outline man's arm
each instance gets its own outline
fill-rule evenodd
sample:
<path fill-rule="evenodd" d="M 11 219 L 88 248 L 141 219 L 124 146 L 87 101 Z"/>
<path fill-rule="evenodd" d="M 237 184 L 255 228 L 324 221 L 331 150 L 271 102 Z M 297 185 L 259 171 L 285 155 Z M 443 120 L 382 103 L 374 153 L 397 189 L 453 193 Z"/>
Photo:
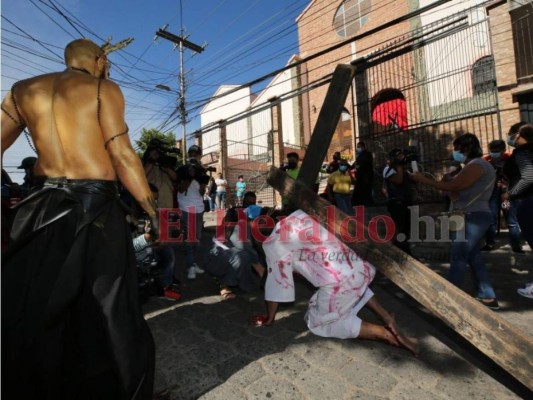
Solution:
<path fill-rule="evenodd" d="M 101 80 L 101 99 L 100 122 L 102 129 L 103 139 L 106 144 L 109 139 L 114 138 L 107 147 L 107 151 L 110 157 L 116 173 L 121 182 L 124 186 L 155 223 L 156 211 L 155 202 L 147 181 L 144 169 L 138 156 L 133 149 L 128 135 L 114 136 L 123 132 L 127 129 L 124 118 L 125 110 L 125 103 L 124 98 L 120 89 L 115 83 L 107 80 Z M 153 226 L 154 229 L 158 229 L 158 226 Z"/>
<path fill-rule="evenodd" d="M 18 115 L 11 98 L 11 92 L 9 92 L 4 99 L 1 105 L 1 118 L 0 116 L 1 124 L 1 151 L 2 163 L 3 161 L 3 153 L 12 145 L 22 132 L 24 128 L 22 121 L 17 121 Z"/>

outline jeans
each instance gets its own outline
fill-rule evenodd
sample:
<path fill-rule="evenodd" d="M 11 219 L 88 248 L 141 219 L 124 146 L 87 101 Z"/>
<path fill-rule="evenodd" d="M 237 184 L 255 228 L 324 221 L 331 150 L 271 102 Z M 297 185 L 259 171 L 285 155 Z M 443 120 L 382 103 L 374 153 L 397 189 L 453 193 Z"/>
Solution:
<path fill-rule="evenodd" d="M 209 201 L 210 211 L 214 211 L 216 208 L 216 193 L 212 193 L 214 194 L 209 195 Z"/>
<path fill-rule="evenodd" d="M 526 198 L 520 199 L 520 202 L 517 208 L 517 219 L 524 238 L 527 242 L 533 251 L 533 211 L 532 213 L 533 205 L 533 196 L 531 196 Z"/>
<path fill-rule="evenodd" d="M 185 264 L 188 268 L 196 263 L 196 255 L 198 251 L 203 229 L 203 212 L 199 213 L 189 213 L 182 210 L 180 218 L 182 231 L 184 235 L 185 245 Z"/>
<path fill-rule="evenodd" d="M 476 297 L 483 299 L 495 299 L 496 295 L 490 282 L 489 275 L 484 262 L 481 251 L 482 244 L 482 240 L 491 222 L 490 212 L 470 212 L 465 215 L 465 226 L 464 239 L 456 242 L 457 234 L 455 231 L 450 232 L 450 236 L 452 240 L 451 249 L 451 256 L 448 280 L 460 289 L 464 283 L 467 264 L 471 267 L 477 292 Z"/>
<path fill-rule="evenodd" d="M 508 210 L 504 210 L 504 216 L 505 216 L 509 232 L 510 240 L 510 244 L 513 249 L 521 247 L 521 234 L 516 214 L 517 214 L 517 209 L 520 203 L 520 200 L 512 200 L 510 203 L 510 207 Z M 490 225 L 485 236 L 486 244 L 490 245 L 494 245 L 497 231 L 497 227 L 501 206 L 501 200 L 499 194 L 496 196 L 492 196 L 489 201 L 489 205 L 492 217 Z"/>
<path fill-rule="evenodd" d="M 218 207 L 218 209 L 225 209 L 226 207 L 226 192 L 216 192 L 216 199 Z"/>
<path fill-rule="evenodd" d="M 334 198 L 336 206 L 342 211 L 348 215 L 353 215 L 354 213 L 351 203 L 351 195 L 349 194 L 333 193 Z"/>
<path fill-rule="evenodd" d="M 171 285 L 173 283 L 173 279 L 175 263 L 175 257 L 174 250 L 170 246 L 166 245 L 160 245 L 152 249 L 153 256 L 157 264 L 158 269 L 162 270 L 162 276 L 160 281 L 163 287 Z"/>

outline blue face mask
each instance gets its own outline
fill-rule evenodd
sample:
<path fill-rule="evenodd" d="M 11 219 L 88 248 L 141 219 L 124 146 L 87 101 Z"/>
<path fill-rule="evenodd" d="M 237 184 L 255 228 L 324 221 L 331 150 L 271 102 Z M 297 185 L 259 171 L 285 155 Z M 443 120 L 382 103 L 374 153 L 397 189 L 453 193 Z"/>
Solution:
<path fill-rule="evenodd" d="M 348 170 L 348 166 L 344 165 L 340 166 L 339 167 L 339 171 L 344 172 L 346 172 Z"/>
<path fill-rule="evenodd" d="M 508 136 L 506 142 L 507 144 L 513 147 L 516 147 L 516 135 L 510 135 L 512 136 Z"/>
<path fill-rule="evenodd" d="M 462 163 L 466 160 L 466 156 L 462 153 L 460 151 L 454 150 L 453 153 L 453 159 L 458 162 Z"/>
<path fill-rule="evenodd" d="M 501 155 L 500 152 L 491 152 L 489 153 L 492 160 L 497 160 L 499 159 Z"/>
<path fill-rule="evenodd" d="M 356 154 L 358 155 L 362 153 L 364 149 L 362 148 L 357 148 L 356 150 Z"/>

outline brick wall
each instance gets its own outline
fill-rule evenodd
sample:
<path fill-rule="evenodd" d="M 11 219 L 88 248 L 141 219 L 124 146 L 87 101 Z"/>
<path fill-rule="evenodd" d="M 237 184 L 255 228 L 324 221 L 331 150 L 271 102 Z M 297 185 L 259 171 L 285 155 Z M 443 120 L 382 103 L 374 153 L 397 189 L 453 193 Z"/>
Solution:
<path fill-rule="evenodd" d="M 338 0 L 316 0 L 310 4 L 309 8 L 302 14 L 297 22 L 298 27 L 300 56 L 304 58 L 333 45 L 343 41 L 347 38 L 338 36 L 333 27 L 333 20 L 338 8 L 342 2 Z M 352 53 L 355 48 L 355 56 L 359 57 L 369 53 L 393 39 L 407 32 L 411 29 L 409 22 L 404 22 L 384 31 L 377 35 L 372 35 L 357 41 L 355 45 L 349 44 L 315 59 L 309 61 L 306 66 L 308 73 L 308 81 L 312 82 L 333 72 L 336 65 L 342 63 L 350 63 L 354 57 Z M 368 23 L 359 30 L 358 34 L 381 25 L 409 11 L 408 1 L 398 1 L 383 7 L 383 2 L 373 1 Z M 357 136 L 353 129 L 354 121 L 347 123 L 340 123 L 332 140 L 327 159 L 331 160 L 333 152 L 338 151 L 353 154 L 354 137 Z M 326 85 L 309 92 L 310 125 L 312 130 L 314 128 L 328 88 Z M 354 109 L 353 94 L 350 90 L 345 106 L 354 118 Z M 351 136 L 351 140 L 347 140 L 347 136 Z M 349 146 L 349 151 L 345 148 Z"/>
<path fill-rule="evenodd" d="M 496 75 L 498 86 L 498 91 L 500 114 L 503 134 L 508 132 L 510 126 L 519 121 L 520 116 L 518 103 L 513 101 L 512 92 L 517 86 L 514 46 L 511 25 L 511 20 L 509 12 L 509 7 L 506 1 L 501 1 L 487 6 L 487 11 L 489 16 Z"/>

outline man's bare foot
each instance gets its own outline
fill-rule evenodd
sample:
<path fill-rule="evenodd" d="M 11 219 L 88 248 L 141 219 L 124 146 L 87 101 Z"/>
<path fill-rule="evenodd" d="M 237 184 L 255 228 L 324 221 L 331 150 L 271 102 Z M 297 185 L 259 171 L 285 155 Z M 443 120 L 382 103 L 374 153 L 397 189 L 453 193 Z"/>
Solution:
<path fill-rule="evenodd" d="M 220 290 L 220 295 L 223 301 L 228 300 L 235 299 L 236 297 L 236 295 L 228 288 L 224 288 Z"/>
<path fill-rule="evenodd" d="M 394 336 L 395 340 L 398 344 L 397 345 L 405 348 L 413 353 L 413 355 L 418 356 L 419 348 L 417 339 L 410 337 L 408 337 L 399 332 L 394 322 L 390 325 L 385 326 L 385 330 L 386 329 Z"/>

